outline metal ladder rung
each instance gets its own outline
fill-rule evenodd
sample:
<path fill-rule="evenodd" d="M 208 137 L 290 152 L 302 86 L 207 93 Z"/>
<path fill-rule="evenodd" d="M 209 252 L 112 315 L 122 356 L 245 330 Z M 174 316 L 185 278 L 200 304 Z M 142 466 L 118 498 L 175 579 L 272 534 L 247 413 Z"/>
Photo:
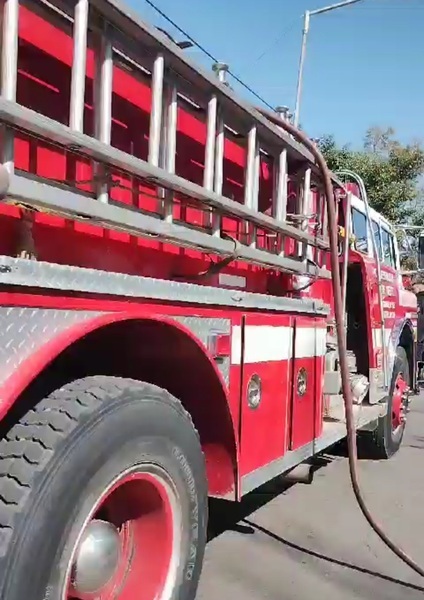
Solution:
<path fill-rule="evenodd" d="M 259 176 L 258 164 L 259 160 L 259 146 L 257 136 L 257 130 L 256 126 L 252 126 L 248 135 L 248 142 L 246 164 L 245 186 L 244 201 L 245 206 L 253 210 L 257 210 L 258 206 L 258 184 L 257 179 Z"/>
<path fill-rule="evenodd" d="M 225 134 L 224 121 L 219 106 L 218 108 L 217 126 L 216 133 L 215 156 L 214 190 L 214 193 L 218 195 L 222 195 L 224 176 L 224 160 L 225 138 Z M 211 225 L 213 233 L 215 237 L 220 237 L 221 233 L 221 219 L 219 215 L 212 213 Z"/>
<path fill-rule="evenodd" d="M 215 141 L 214 164 L 213 191 L 218 195 L 222 195 L 224 179 L 224 164 L 225 142 L 225 124 L 222 109 L 217 102 L 217 107 L 215 127 Z M 228 66 L 224 63 L 216 63 L 213 67 L 221 84 L 227 84 L 227 79 Z M 215 237 L 221 237 L 221 216 L 216 213 L 211 213 L 211 223 L 212 235 Z M 208 126 L 209 124 L 209 113 L 208 115 Z"/>
<path fill-rule="evenodd" d="M 312 173 L 310 168 L 306 168 L 304 172 L 303 179 L 301 183 L 301 190 L 298 195 L 298 224 L 299 230 L 306 232 L 308 231 L 308 221 L 311 217 L 311 177 Z M 305 267 L 312 262 L 313 256 L 313 250 L 312 245 L 305 240 L 297 242 L 297 253 L 298 259 Z M 302 289 L 310 280 L 305 273 L 295 278 L 295 286 Z M 304 293 L 308 294 L 308 290 Z"/>
<path fill-rule="evenodd" d="M 275 208 L 274 216 L 278 222 L 285 222 L 287 218 L 288 187 L 288 175 L 287 152 L 284 148 L 281 152 L 278 158 L 278 170 L 276 186 L 276 192 L 274 204 Z M 279 251 L 280 255 L 284 255 L 285 251 L 284 244 L 284 237 L 281 240 L 281 246 Z"/>
<path fill-rule="evenodd" d="M 311 169 L 307 168 L 305 171 L 303 183 L 302 204 L 301 212 L 305 218 L 300 224 L 301 229 L 305 231 L 308 227 L 307 216 L 311 214 Z M 300 251 L 302 260 L 309 258 L 308 255 L 309 245 L 302 241 Z"/>
<path fill-rule="evenodd" d="M 248 135 L 248 139 L 245 176 L 245 185 L 244 202 L 245 206 L 254 211 L 258 211 L 259 188 L 260 168 L 260 160 L 259 143 L 256 124 L 250 128 Z M 256 227 L 246 222 L 245 231 L 246 235 L 249 235 L 252 229 L 252 235 L 250 245 L 253 249 L 256 245 Z"/>
<path fill-rule="evenodd" d="M 176 156 L 177 128 L 178 104 L 178 94 L 176 85 L 171 82 L 166 85 L 164 96 L 163 130 L 162 145 L 162 167 L 170 174 L 175 174 Z M 168 223 L 172 223 L 173 219 L 173 205 L 174 195 L 172 190 L 162 188 L 163 192 L 160 194 L 163 198 L 163 210 L 164 220 Z"/>
<path fill-rule="evenodd" d="M 8 100 L 16 102 L 18 63 L 18 41 L 19 19 L 19 0 L 4 0 L 3 4 L 2 25 L 2 53 L 1 76 L 1 95 Z M 3 163 L 9 172 L 13 174 L 14 168 L 14 138 L 13 131 L 3 127 L 2 143 L 3 147 Z"/>
<path fill-rule="evenodd" d="M 287 149 L 282 149 L 279 154 L 278 157 L 274 159 L 274 196 L 273 201 L 274 217 L 279 221 L 286 221 L 287 217 L 288 187 L 288 172 Z M 288 107 L 276 107 L 276 112 L 282 121 L 286 120 L 288 117 Z M 284 238 L 281 242 L 280 255 L 284 256 Z"/>
<path fill-rule="evenodd" d="M 225 134 L 225 130 L 223 121 L 222 117 L 218 112 L 217 131 L 216 137 L 215 160 L 214 192 L 218 194 L 222 194 L 223 184 L 223 166 L 224 156 Z"/>
<path fill-rule="evenodd" d="M 224 172 L 224 162 L 225 140 L 225 130 L 223 117 L 220 110 L 218 109 L 217 127 L 215 151 L 215 163 L 214 186 L 214 192 L 219 195 L 222 195 L 223 190 Z M 221 219 L 220 215 L 212 213 L 211 223 L 213 235 L 216 237 L 221 237 Z"/>
<path fill-rule="evenodd" d="M 203 180 L 203 187 L 208 191 L 213 191 L 221 196 L 223 187 L 223 177 L 225 138 L 225 126 L 222 112 L 219 106 L 218 99 L 216 94 L 212 94 L 207 105 L 205 154 Z M 207 215 L 208 220 L 207 224 L 211 229 L 214 236 L 221 237 L 221 215 L 212 212 Z M 220 83 L 226 84 L 226 75 L 229 67 L 223 63 L 214 63 L 213 68 Z"/>
<path fill-rule="evenodd" d="M 215 191 L 215 166 L 218 165 L 219 176 L 217 178 L 216 185 L 222 189 L 222 183 L 223 179 L 222 175 L 223 155 L 224 149 L 222 137 L 224 135 L 223 122 L 218 110 L 218 100 L 215 94 L 209 100 L 207 108 L 206 133 L 205 158 L 204 169 L 203 185 L 206 190 L 211 191 Z M 221 233 L 221 220 L 219 215 L 212 213 L 208 215 L 208 224 L 211 228 L 215 236 L 220 237 Z"/>
<path fill-rule="evenodd" d="M 273 168 L 273 184 L 272 213 L 274 218 L 278 221 L 282 222 L 286 221 L 287 217 L 288 180 L 287 171 L 287 154 L 286 150 L 282 150 L 276 159 L 274 157 Z M 280 236 L 276 236 L 275 247 L 280 255 L 283 256 L 285 252 L 284 245 L 284 239 Z"/>
<path fill-rule="evenodd" d="M 71 128 L 76 131 L 83 132 L 84 120 L 85 85 L 86 77 L 87 44 L 88 28 L 89 6 L 89 0 L 78 0 L 75 6 L 74 14 L 73 37 L 73 55 L 70 98 L 70 110 L 69 123 Z"/>
<path fill-rule="evenodd" d="M 288 180 L 287 165 L 287 154 L 286 150 L 282 150 L 278 158 L 278 169 L 276 169 L 277 174 L 276 181 L 275 208 L 274 214 L 276 219 L 280 221 L 285 221 L 287 217 Z"/>
<path fill-rule="evenodd" d="M 203 185 L 207 191 L 214 191 L 215 152 L 217 128 L 218 106 L 217 96 L 213 95 L 208 103 L 207 114 L 207 128 L 205 152 L 205 161 Z"/>
<path fill-rule="evenodd" d="M 152 95 L 150 119 L 149 144 L 148 162 L 154 166 L 158 166 L 160 158 L 161 131 L 164 81 L 164 71 L 165 65 L 163 55 L 159 53 L 154 62 L 152 80 Z"/>
<path fill-rule="evenodd" d="M 93 91 L 94 98 L 93 98 L 95 125 L 95 137 L 104 144 L 110 145 L 111 141 L 112 117 L 113 66 L 113 52 L 112 43 L 107 37 L 107 25 L 105 25 L 105 30 L 99 37 L 96 44 L 95 59 L 95 78 Z M 103 203 L 109 202 L 107 177 L 104 165 L 97 164 L 95 170 L 99 180 L 97 192 L 98 200 Z"/>

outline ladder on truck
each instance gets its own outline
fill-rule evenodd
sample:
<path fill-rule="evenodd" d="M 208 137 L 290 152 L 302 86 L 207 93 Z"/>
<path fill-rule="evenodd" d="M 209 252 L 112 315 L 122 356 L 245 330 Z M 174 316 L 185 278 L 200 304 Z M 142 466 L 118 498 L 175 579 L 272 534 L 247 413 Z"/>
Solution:
<path fill-rule="evenodd" d="M 239 98 L 225 81 L 226 65 L 217 65 L 214 73 L 203 70 L 190 61 L 176 43 L 158 29 L 147 24 L 118 0 L 39 0 L 32 5 L 47 18 L 59 15 L 67 21 L 73 32 L 73 58 L 68 126 L 17 104 L 18 29 L 19 0 L 5 0 L 3 6 L 3 29 L 0 120 L 3 126 L 3 165 L 10 177 L 4 195 L 5 202 L 15 202 L 76 220 L 87 219 L 101 226 L 139 236 L 153 236 L 157 239 L 235 259 L 297 275 L 330 279 L 330 271 L 308 258 L 313 248 L 322 257 L 329 246 L 324 215 L 313 232 L 309 226 L 311 186 L 322 190 L 318 171 L 311 153 L 283 130 L 270 122 L 253 107 Z M 113 67 L 116 60 L 129 62 L 151 78 L 151 106 L 147 161 L 111 146 Z M 96 168 L 97 185 L 95 194 L 84 193 L 72 185 L 59 187 L 53 182 L 14 169 L 14 136 L 17 130 L 47 141 L 65 150 L 90 159 Z M 193 101 L 204 111 L 207 130 L 205 150 L 203 185 L 198 185 L 176 174 L 175 167 L 178 107 L 185 97 Z M 114 169 L 155 186 L 161 205 L 160 214 L 154 215 L 112 201 L 109 194 L 108 173 Z M 229 127 L 247 144 L 243 203 L 223 196 L 224 140 Z M 94 48 L 96 69 L 94 89 L 95 136 L 89 136 L 83 132 L 87 50 Z M 195 202 L 210 213 L 209 227 L 201 229 L 173 219 L 174 194 Z M 274 159 L 274 185 L 271 216 L 258 209 L 259 173 L 261 151 Z M 251 234 L 245 243 L 235 242 L 225 232 L 221 222 L 224 216 L 236 217 Z M 300 175 L 300 191 L 297 214 L 287 214 L 288 182 L 294 173 Z M 258 246 L 257 230 L 281 241 L 271 248 Z M 284 239 L 294 239 L 297 249 L 294 255 L 285 255 Z"/>

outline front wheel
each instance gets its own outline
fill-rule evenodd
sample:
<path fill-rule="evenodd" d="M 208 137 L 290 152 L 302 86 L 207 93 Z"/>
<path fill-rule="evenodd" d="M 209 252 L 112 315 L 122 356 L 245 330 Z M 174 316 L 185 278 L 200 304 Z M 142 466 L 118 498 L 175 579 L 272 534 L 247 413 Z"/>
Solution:
<path fill-rule="evenodd" d="M 190 418 L 176 399 L 157 387 L 131 380 L 108 377 L 90 377 L 65 386 L 41 402 L 20 421 L 0 444 L 0 597 L 9 600 L 42 600 L 48 598 L 62 600 L 194 600 L 196 593 L 206 540 L 207 492 L 204 461 L 198 437 Z"/>
<path fill-rule="evenodd" d="M 404 433 L 406 421 L 406 415 L 410 382 L 410 375 L 409 364 L 406 352 L 404 348 L 400 346 L 397 348 L 389 394 L 387 412 L 385 416 L 380 418 L 378 422 L 377 429 L 371 433 L 367 432 L 359 432 L 358 447 L 361 457 L 377 459 L 387 459 L 394 455 L 399 449 L 401 445 Z"/>

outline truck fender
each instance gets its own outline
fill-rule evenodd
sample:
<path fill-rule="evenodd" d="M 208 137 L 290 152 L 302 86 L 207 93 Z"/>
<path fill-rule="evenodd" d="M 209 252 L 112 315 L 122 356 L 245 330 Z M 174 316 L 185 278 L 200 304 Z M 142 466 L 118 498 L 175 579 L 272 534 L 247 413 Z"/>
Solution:
<path fill-rule="evenodd" d="M 206 348 L 209 332 L 225 331 L 230 333 L 230 320 L 195 317 L 173 317 L 149 314 L 145 311 L 111 312 L 11 307 L 0 307 L 0 419 L 4 418 L 19 401 L 21 395 L 44 374 L 51 372 L 57 388 L 66 383 L 66 374 L 61 381 L 61 373 L 72 372 L 72 378 L 90 375 L 98 368 L 102 374 L 128 376 L 155 384 L 168 390 L 177 397 L 188 411 L 199 434 L 205 455 L 211 495 L 232 499 L 236 491 L 237 458 L 238 454 L 236 432 L 230 408 L 228 391 L 230 358 L 224 358 L 217 364 Z"/>
<path fill-rule="evenodd" d="M 388 341 L 388 353 L 387 358 L 388 366 L 389 382 L 391 381 L 396 355 L 397 346 L 401 346 L 405 348 L 408 358 L 410 369 L 411 382 L 413 382 L 412 388 L 414 387 L 415 377 L 415 371 L 414 367 L 415 361 L 415 343 L 414 328 L 411 320 L 409 318 L 405 319 L 400 319 L 396 321 L 394 326 L 391 331 Z"/>

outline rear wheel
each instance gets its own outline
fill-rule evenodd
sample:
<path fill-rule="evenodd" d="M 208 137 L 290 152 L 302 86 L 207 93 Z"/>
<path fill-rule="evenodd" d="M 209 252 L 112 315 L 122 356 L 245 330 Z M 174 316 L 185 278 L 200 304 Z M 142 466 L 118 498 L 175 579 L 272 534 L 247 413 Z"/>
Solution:
<path fill-rule="evenodd" d="M 385 459 L 389 458 L 395 454 L 400 448 L 405 429 L 410 379 L 408 358 L 405 349 L 399 346 L 397 349 L 389 395 L 387 414 L 379 419 L 376 430 L 372 433 L 366 432 L 359 433 L 359 449 L 361 456 L 366 458 Z"/>
<path fill-rule="evenodd" d="M 0 597 L 12 600 L 51 598 L 55 600 L 194 600 L 200 574 L 206 538 L 207 496 L 204 462 L 198 437 L 190 418 L 176 399 L 157 387 L 130 380 L 107 377 L 91 377 L 72 383 L 56 391 L 25 416 L 0 444 Z"/>

